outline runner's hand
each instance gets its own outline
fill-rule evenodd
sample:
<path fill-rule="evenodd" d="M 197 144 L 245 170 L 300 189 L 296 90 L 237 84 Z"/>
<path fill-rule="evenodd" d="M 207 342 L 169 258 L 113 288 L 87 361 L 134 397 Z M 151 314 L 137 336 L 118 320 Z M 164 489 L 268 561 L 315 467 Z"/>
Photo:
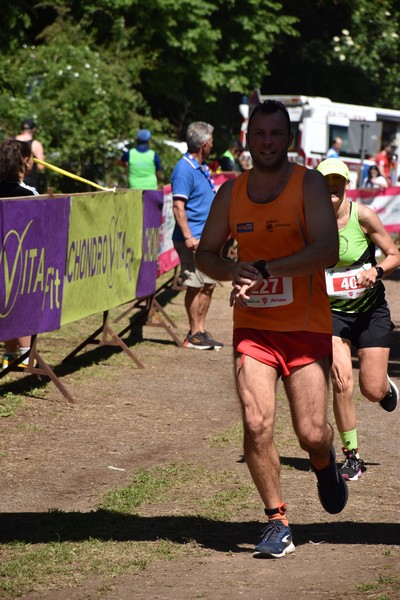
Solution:
<path fill-rule="evenodd" d="M 263 279 L 263 278 L 259 271 L 254 267 L 253 263 L 245 262 L 241 263 L 238 263 L 233 281 L 232 280 L 233 289 L 230 296 L 230 306 L 232 306 L 236 303 L 242 307 L 246 306 L 246 302 L 249 298 L 248 294 L 259 286 Z"/>

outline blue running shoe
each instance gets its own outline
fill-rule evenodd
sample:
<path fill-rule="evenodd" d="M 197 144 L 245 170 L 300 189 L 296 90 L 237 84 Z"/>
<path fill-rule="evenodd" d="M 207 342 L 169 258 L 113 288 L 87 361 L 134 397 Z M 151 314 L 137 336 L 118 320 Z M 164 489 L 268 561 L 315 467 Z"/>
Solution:
<path fill-rule="evenodd" d="M 273 519 L 268 522 L 262 532 L 261 541 L 256 547 L 254 551 L 253 556 L 257 558 L 265 558 L 269 557 L 276 558 L 280 558 L 295 551 L 295 547 L 292 541 L 292 535 L 290 527 L 283 524 L 283 522 L 279 519 Z"/>
<path fill-rule="evenodd" d="M 348 490 L 347 485 L 343 477 L 341 476 L 336 464 L 336 457 L 334 448 L 331 445 L 330 454 L 330 465 L 322 470 L 317 470 L 313 469 L 317 478 L 317 483 L 318 493 L 321 504 L 326 511 L 331 514 L 336 514 L 341 512 L 344 508 L 348 499 Z"/>

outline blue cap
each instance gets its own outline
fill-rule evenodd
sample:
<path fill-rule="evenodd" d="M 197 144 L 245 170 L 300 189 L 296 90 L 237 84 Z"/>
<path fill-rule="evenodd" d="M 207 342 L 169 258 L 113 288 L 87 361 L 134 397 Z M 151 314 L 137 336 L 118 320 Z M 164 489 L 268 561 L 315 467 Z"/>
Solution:
<path fill-rule="evenodd" d="M 151 137 L 151 135 L 150 131 L 146 129 L 141 129 L 143 130 L 139 130 L 137 134 L 137 141 L 141 143 L 145 143 L 149 141 Z"/>

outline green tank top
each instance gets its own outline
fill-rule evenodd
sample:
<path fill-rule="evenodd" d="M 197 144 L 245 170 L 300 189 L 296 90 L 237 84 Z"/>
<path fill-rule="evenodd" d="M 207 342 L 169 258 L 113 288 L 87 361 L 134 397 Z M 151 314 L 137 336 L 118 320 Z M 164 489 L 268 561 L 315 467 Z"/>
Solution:
<path fill-rule="evenodd" d="M 357 269 L 376 264 L 375 253 L 375 245 L 368 235 L 364 233 L 359 223 L 358 214 L 358 204 L 354 202 L 350 202 L 350 217 L 346 226 L 339 230 L 339 260 L 333 269 L 326 269 L 326 276 L 327 278 L 337 270 L 342 270 L 346 268 Z M 332 311 L 349 313 L 368 312 L 385 299 L 384 286 L 380 280 L 379 282 L 360 296 L 353 298 L 349 298 L 334 296 L 329 297 L 331 309 Z M 328 291 L 329 294 L 329 287 L 327 283 Z"/>
<path fill-rule="evenodd" d="M 136 148 L 129 150 L 128 173 L 129 188 L 145 190 L 157 189 L 157 183 L 156 170 L 154 160 L 155 152 L 150 149 L 145 152 L 139 152 Z"/>

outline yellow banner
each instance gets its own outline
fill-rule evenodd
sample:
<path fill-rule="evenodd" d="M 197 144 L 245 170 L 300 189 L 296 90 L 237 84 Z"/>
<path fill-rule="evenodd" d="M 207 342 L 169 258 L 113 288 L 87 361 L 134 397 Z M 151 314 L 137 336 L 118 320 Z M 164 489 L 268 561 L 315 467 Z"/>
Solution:
<path fill-rule="evenodd" d="M 104 311 L 129 301 L 135 297 L 137 280 L 142 254 L 143 213 L 142 190 L 127 190 L 123 191 L 75 195 L 71 197 L 71 209 L 66 261 L 61 325 Z"/>

